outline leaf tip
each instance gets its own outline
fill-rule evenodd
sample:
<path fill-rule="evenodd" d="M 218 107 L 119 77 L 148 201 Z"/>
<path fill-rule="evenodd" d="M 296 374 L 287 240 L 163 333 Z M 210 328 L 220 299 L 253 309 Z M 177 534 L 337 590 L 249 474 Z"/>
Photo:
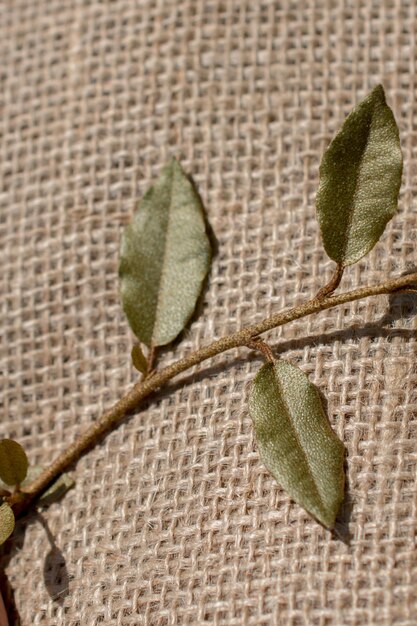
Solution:
<path fill-rule="evenodd" d="M 167 162 L 165 168 L 175 173 L 176 172 L 185 175 L 185 173 L 183 168 L 179 160 L 174 156 L 172 156 Z"/>
<path fill-rule="evenodd" d="M 335 528 L 336 522 L 336 515 L 327 516 L 320 516 L 320 517 L 316 515 L 316 518 L 319 523 L 325 528 L 330 531 L 331 531 Z"/>
<path fill-rule="evenodd" d="M 341 483 L 339 496 L 332 505 L 332 507 L 323 512 L 319 515 L 316 515 L 317 520 L 326 528 L 329 530 L 333 530 L 336 525 L 336 521 L 345 496 L 344 489 L 345 491 L 344 476 L 343 474 L 343 480 Z"/>
<path fill-rule="evenodd" d="M 373 88 L 370 94 L 370 96 L 375 96 L 379 98 L 385 102 L 385 92 L 382 83 L 379 83 Z"/>

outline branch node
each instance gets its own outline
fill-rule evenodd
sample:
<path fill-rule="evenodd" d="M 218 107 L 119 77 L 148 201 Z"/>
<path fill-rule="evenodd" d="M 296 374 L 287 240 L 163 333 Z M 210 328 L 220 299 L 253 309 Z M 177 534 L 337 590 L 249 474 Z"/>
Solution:
<path fill-rule="evenodd" d="M 272 363 L 276 360 L 270 347 L 266 342 L 259 337 L 254 337 L 248 341 L 247 346 L 252 349 L 257 350 L 261 352 L 268 362 Z"/>
<path fill-rule="evenodd" d="M 326 298 L 332 294 L 336 290 L 340 283 L 343 275 L 344 269 L 342 265 L 338 264 L 329 282 L 323 287 L 318 291 L 314 298 L 314 299 L 318 300 L 322 300 Z"/>

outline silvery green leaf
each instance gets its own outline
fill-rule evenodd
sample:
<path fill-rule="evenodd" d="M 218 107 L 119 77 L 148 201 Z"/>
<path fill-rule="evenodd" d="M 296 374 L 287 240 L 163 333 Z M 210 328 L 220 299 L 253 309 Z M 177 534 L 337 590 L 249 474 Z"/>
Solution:
<path fill-rule="evenodd" d="M 122 239 L 120 260 L 121 296 L 124 310 L 133 331 L 140 341 L 150 347 L 164 345 L 173 341 L 184 328 L 192 315 L 210 265 L 211 249 L 204 218 L 202 203 L 194 187 L 176 160 L 172 159 L 163 169 L 159 178 L 142 199 L 130 225 L 125 229 Z"/>
<path fill-rule="evenodd" d="M 26 476 L 28 465 L 28 460 L 25 452 L 20 444 L 11 439 L 0 440 L 0 478 L 7 485 L 14 485 L 22 483 Z"/>
<path fill-rule="evenodd" d="M 11 507 L 7 503 L 3 503 L 0 507 L 0 545 L 4 543 L 12 533 L 14 529 L 15 523 L 15 519 L 13 511 Z"/>
<path fill-rule="evenodd" d="M 253 420 L 256 440 L 262 460 L 267 468 L 293 499 L 329 529 L 334 527 L 336 515 L 344 496 L 344 446 L 331 429 L 324 411 L 318 390 L 301 370 L 282 360 L 264 365 L 255 378 L 250 395 L 250 412 Z"/>
<path fill-rule="evenodd" d="M 396 213 L 402 170 L 402 155 L 399 138 L 399 132 L 392 111 L 386 103 L 383 87 L 379 85 L 361 102 L 352 111 L 324 154 L 320 168 L 320 182 L 316 200 L 318 220 L 320 225 L 325 249 L 328 255 L 341 266 L 351 265 L 368 253 L 378 241 L 384 230 L 387 223 Z"/>

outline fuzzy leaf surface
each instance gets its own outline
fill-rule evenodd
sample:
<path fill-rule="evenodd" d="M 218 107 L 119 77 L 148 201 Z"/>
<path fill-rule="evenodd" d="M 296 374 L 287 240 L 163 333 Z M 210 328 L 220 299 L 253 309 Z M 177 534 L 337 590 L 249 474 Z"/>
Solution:
<path fill-rule="evenodd" d="M 250 396 L 250 412 L 253 420 L 256 440 L 262 460 L 267 468 L 293 499 L 328 528 L 333 528 L 336 516 L 344 496 L 344 446 L 332 430 L 323 409 L 321 398 L 317 389 L 300 369 L 282 360 L 278 360 L 274 363 L 268 363 L 261 368 L 253 383 Z"/>
<path fill-rule="evenodd" d="M 13 511 L 7 503 L 3 503 L 0 507 L 0 545 L 4 543 L 12 533 L 14 529 L 15 523 L 15 519 Z"/>
<path fill-rule="evenodd" d="M 25 452 L 20 444 L 11 439 L 0 440 L 0 477 L 3 482 L 10 486 L 22 483 L 25 479 L 28 467 L 28 460 Z"/>
<path fill-rule="evenodd" d="M 163 169 L 159 178 L 151 189 L 144 196 L 130 224 L 125 230 L 122 238 L 120 260 L 121 296 L 124 310 L 133 331 L 138 338 L 149 347 L 161 346 L 172 342 L 184 328 L 193 313 L 210 265 L 211 257 L 211 246 L 207 235 L 201 200 L 194 187 L 177 161 L 173 158 Z"/>
<path fill-rule="evenodd" d="M 377 242 L 385 229 L 387 222 L 396 214 L 402 171 L 402 154 L 400 145 L 398 128 L 391 110 L 386 103 L 383 87 L 379 84 L 367 97 L 354 108 L 324 154 L 320 167 L 320 181 L 316 202 L 318 219 L 326 252 L 335 261 L 343 267 L 353 264 L 369 252 Z"/>

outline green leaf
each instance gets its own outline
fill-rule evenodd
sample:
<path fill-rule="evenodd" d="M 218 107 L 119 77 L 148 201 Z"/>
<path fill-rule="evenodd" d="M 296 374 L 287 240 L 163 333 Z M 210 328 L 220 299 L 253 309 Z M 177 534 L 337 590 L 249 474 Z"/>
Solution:
<path fill-rule="evenodd" d="M 131 354 L 132 361 L 134 366 L 137 370 L 143 374 L 147 374 L 148 366 L 147 360 L 139 344 L 135 344 L 132 349 Z"/>
<path fill-rule="evenodd" d="M 337 513 L 344 496 L 344 446 L 331 429 L 324 411 L 318 390 L 301 370 L 282 360 L 264 365 L 255 378 L 250 395 L 250 411 L 254 425 L 256 439 L 262 460 L 267 468 L 293 499 L 321 522 L 326 527 L 333 529 Z"/>
<path fill-rule="evenodd" d="M 388 221 L 396 214 L 402 171 L 402 155 L 399 138 L 399 132 L 392 112 L 386 103 L 383 87 L 379 85 L 358 105 L 354 108 L 324 154 L 320 168 L 320 183 L 316 198 L 317 212 L 325 249 L 330 258 L 343 267 L 353 264 L 369 252 L 377 242 L 382 234 Z"/>
<path fill-rule="evenodd" d="M 131 224 L 126 228 L 122 238 L 120 268 L 122 304 L 130 325 L 136 336 L 149 347 L 164 345 L 174 340 L 187 324 L 194 310 L 210 265 L 211 250 L 204 219 L 202 203 L 194 187 L 176 160 L 172 159 L 164 168 L 154 186 L 145 194 Z"/>
<path fill-rule="evenodd" d="M 57 501 L 63 497 L 70 489 L 74 487 L 75 482 L 68 474 L 64 473 L 46 490 L 38 500 L 39 504 L 47 506 Z"/>
<path fill-rule="evenodd" d="M 15 523 L 15 519 L 13 511 L 11 507 L 7 503 L 3 503 L 0 507 L 0 545 L 4 543 L 12 533 L 14 529 Z"/>
<path fill-rule="evenodd" d="M 21 445 L 15 441 L 10 439 L 4 439 L 0 441 L 0 478 L 8 485 L 14 485 L 22 483 L 26 476 L 28 465 L 28 459 Z"/>

